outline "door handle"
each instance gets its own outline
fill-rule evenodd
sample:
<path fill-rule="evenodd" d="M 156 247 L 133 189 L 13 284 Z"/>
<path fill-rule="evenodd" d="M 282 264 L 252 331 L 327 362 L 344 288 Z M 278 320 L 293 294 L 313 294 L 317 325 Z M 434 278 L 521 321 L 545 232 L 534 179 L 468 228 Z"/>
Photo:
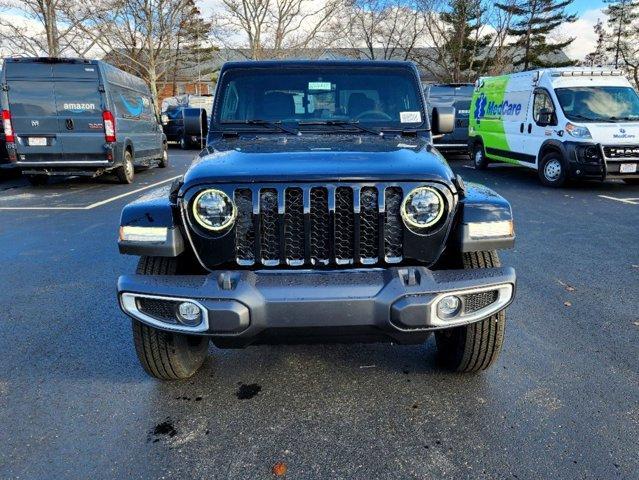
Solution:
<path fill-rule="evenodd" d="M 524 131 L 524 125 L 523 121 L 520 125 L 520 133 L 523 133 Z"/>
<path fill-rule="evenodd" d="M 74 128 L 74 124 L 73 119 L 69 118 L 67 118 L 65 122 L 67 130 L 73 130 Z"/>
<path fill-rule="evenodd" d="M 528 125 L 527 132 L 530 134 L 532 130 L 532 125 L 530 122 Z"/>

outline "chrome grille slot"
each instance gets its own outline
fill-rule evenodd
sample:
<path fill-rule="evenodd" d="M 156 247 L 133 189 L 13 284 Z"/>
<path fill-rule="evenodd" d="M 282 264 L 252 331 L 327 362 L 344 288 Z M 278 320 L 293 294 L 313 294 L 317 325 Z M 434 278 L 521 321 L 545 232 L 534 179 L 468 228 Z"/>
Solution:
<path fill-rule="evenodd" d="M 262 262 L 266 265 L 275 265 L 279 264 L 280 252 L 280 241 L 278 229 L 278 194 L 276 189 L 261 189 L 260 196 L 260 250 Z"/>
<path fill-rule="evenodd" d="M 400 213 L 401 204 L 403 199 L 402 190 L 398 187 L 390 187 L 385 190 L 385 211 L 384 234 L 384 240 L 385 260 L 390 263 L 396 263 L 402 261 L 403 233 L 403 226 Z"/>
<path fill-rule="evenodd" d="M 299 188 L 288 188 L 285 193 L 285 211 L 284 218 L 285 240 L 285 255 L 287 263 L 291 265 L 300 265 L 304 263 L 305 254 L 304 247 L 304 223 L 303 200 L 303 191 Z"/>
<path fill-rule="evenodd" d="M 313 187 L 311 191 L 310 220 L 310 241 L 311 259 L 313 263 L 325 264 L 329 264 L 329 217 L 328 192 L 326 188 L 322 187 Z"/>
<path fill-rule="evenodd" d="M 234 199 L 237 208 L 236 235 L 236 255 L 238 264 L 243 265 L 252 265 L 255 261 L 255 227 L 253 219 L 253 208 L 252 193 L 250 189 L 239 189 L 235 191 Z"/>
<path fill-rule="evenodd" d="M 345 264 L 352 263 L 354 258 L 354 218 L 353 189 L 349 187 L 337 187 L 335 193 L 335 208 L 334 225 L 335 253 L 336 263 L 341 264 Z"/>
<path fill-rule="evenodd" d="M 378 192 L 376 188 L 372 187 L 365 187 L 361 189 L 360 200 L 361 204 L 360 221 L 360 254 L 361 262 L 365 264 L 377 263 L 379 254 L 379 245 Z"/>

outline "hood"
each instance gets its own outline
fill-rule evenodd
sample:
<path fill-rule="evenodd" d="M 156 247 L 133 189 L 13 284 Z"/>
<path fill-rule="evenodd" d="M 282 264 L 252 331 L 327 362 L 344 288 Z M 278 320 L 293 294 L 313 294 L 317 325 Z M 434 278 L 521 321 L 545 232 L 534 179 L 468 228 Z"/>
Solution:
<path fill-rule="evenodd" d="M 592 141 L 606 145 L 639 145 L 639 122 L 631 123 L 582 123 L 578 124 L 588 128 L 592 137 Z"/>
<path fill-rule="evenodd" d="M 377 137 L 370 135 L 268 135 L 246 138 L 224 139 L 209 145 L 194 162 L 184 177 L 184 189 L 200 184 L 225 183 L 333 181 L 401 181 L 430 180 L 450 184 L 454 176 L 444 158 L 422 138 L 393 136 Z"/>

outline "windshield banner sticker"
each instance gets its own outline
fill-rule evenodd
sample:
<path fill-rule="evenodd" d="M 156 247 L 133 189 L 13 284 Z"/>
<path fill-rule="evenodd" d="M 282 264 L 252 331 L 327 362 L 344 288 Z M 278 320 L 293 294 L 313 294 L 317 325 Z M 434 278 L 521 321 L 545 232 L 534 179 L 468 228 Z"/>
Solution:
<path fill-rule="evenodd" d="M 311 91 L 331 91 L 332 87 L 331 82 L 309 82 L 308 85 L 308 90 Z"/>
<path fill-rule="evenodd" d="M 419 111 L 402 111 L 404 112 L 400 112 L 400 122 L 403 123 L 421 123 L 422 121 L 421 112 Z"/>

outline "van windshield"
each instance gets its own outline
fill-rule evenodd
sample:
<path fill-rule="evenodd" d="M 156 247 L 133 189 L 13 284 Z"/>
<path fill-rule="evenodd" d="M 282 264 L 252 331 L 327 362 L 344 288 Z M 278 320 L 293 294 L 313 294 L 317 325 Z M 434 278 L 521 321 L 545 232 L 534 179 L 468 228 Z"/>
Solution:
<path fill-rule="evenodd" d="M 318 67 L 241 68 L 231 69 L 223 74 L 217 119 L 221 125 L 236 128 L 240 124 L 254 125 L 258 122 L 291 123 L 301 128 L 310 126 L 325 125 L 333 126 L 345 123 L 358 123 L 372 125 L 376 127 L 405 127 L 416 128 L 425 121 L 420 88 L 416 78 L 408 68 L 346 68 L 322 66 Z"/>
<path fill-rule="evenodd" d="M 566 117 L 570 120 L 581 122 L 616 121 L 634 121 L 639 120 L 639 97 L 633 88 L 620 86 L 596 86 L 591 87 L 581 87 L 559 88 L 555 90 L 560 105 Z"/>

